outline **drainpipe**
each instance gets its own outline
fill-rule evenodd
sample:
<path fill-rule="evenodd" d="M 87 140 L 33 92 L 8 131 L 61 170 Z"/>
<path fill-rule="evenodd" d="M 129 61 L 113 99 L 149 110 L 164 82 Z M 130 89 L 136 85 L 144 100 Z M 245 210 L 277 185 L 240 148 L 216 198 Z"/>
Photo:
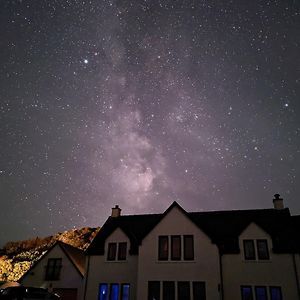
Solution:
<path fill-rule="evenodd" d="M 293 264 L 295 273 L 296 281 L 298 295 L 298 299 L 300 299 L 300 290 L 299 281 L 299 277 L 297 269 L 296 260 L 295 253 L 292 254 L 293 260 Z"/>
<path fill-rule="evenodd" d="M 84 283 L 84 291 L 83 300 L 87 299 L 86 298 L 87 285 L 88 279 L 89 270 L 90 262 L 90 256 L 88 256 L 87 266 L 86 271 L 85 275 L 86 273 L 86 275 Z"/>
<path fill-rule="evenodd" d="M 224 296 L 223 283 L 223 271 L 222 258 L 222 254 L 220 248 L 219 249 L 219 261 L 220 277 L 220 299 L 223 300 L 224 300 Z"/>

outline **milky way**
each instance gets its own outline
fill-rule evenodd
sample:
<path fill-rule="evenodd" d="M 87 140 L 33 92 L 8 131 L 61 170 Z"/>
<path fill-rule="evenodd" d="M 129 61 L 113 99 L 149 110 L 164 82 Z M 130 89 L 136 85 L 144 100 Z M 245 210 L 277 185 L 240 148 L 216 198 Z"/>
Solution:
<path fill-rule="evenodd" d="M 74 227 L 102 225 L 114 204 L 119 204 L 123 214 L 163 212 L 175 199 L 188 211 L 257 208 L 271 207 L 273 194 L 280 193 L 293 213 L 299 213 L 300 138 L 299 98 L 300 92 L 300 5 L 298 1 L 212 1 L 139 0 L 133 1 L 60 0 L 55 1 L 5 0 L 0 2 L 0 86 L 0 182 L 1 200 L 0 223 L 2 230 L 0 242 L 50 234 Z"/>

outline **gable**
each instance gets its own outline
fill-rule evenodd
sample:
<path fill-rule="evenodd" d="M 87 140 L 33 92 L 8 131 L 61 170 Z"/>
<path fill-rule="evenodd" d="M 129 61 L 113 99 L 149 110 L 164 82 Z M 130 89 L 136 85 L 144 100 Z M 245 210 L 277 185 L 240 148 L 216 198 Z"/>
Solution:
<path fill-rule="evenodd" d="M 49 259 L 55 258 L 62 259 L 63 266 L 67 266 L 69 271 L 74 272 L 83 277 L 84 271 L 84 256 L 83 251 L 61 242 L 56 242 L 47 252 L 43 254 L 39 260 L 35 262 L 31 268 L 18 280 L 21 282 L 28 279 L 27 278 L 29 274 L 32 278 L 32 275 L 37 275 L 40 279 L 44 278 L 45 273 L 45 269 L 47 265 Z"/>
<path fill-rule="evenodd" d="M 198 235 L 202 235 L 204 239 L 211 241 L 210 237 L 198 226 L 191 220 L 188 214 L 185 210 L 180 207 L 175 201 L 166 211 L 161 219 L 152 229 L 145 237 L 144 239 L 153 234 L 158 235 L 156 234 L 169 235 L 187 235 L 192 232 Z"/>
<path fill-rule="evenodd" d="M 271 236 L 262 228 L 257 224 L 255 222 L 251 222 L 241 233 L 239 236 L 240 239 L 271 239 Z"/>

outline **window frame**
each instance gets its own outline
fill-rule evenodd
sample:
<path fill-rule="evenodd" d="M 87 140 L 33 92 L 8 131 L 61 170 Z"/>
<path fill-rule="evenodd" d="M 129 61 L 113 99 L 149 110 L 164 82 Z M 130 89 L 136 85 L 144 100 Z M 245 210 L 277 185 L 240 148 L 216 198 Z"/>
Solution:
<path fill-rule="evenodd" d="M 173 261 L 177 261 L 181 260 L 181 236 L 179 235 L 171 235 L 171 260 Z M 176 244 L 174 243 L 180 243 L 177 245 L 178 247 L 178 249 L 174 248 L 176 247 Z M 177 249 L 179 253 L 178 254 L 176 253 L 176 251 Z M 175 252 L 176 254 L 178 255 L 175 255 Z"/>
<path fill-rule="evenodd" d="M 176 298 L 176 282 L 174 281 L 163 281 L 162 284 L 162 296 L 163 300 L 175 300 Z"/>
<path fill-rule="evenodd" d="M 279 292 L 280 297 L 279 300 L 283 300 L 282 290 L 280 286 L 270 286 L 269 289 L 270 296 L 270 300 L 277 300 L 279 299 L 274 299 L 272 296 L 272 291 L 273 289 L 277 289 Z"/>
<path fill-rule="evenodd" d="M 124 288 L 126 286 L 128 286 L 128 294 L 126 299 L 125 300 L 129 300 L 130 298 L 130 284 L 128 283 L 122 283 L 120 289 L 121 294 L 120 296 L 121 298 L 119 299 L 124 300 Z"/>
<path fill-rule="evenodd" d="M 251 292 L 250 297 L 250 299 L 249 300 L 250 300 L 254 300 L 253 293 L 253 291 L 252 286 L 246 285 L 241 285 L 241 299 L 243 300 L 247 300 L 244 296 L 243 291 L 244 289 L 248 289 L 249 288 Z"/>
<path fill-rule="evenodd" d="M 250 261 L 256 260 L 256 255 L 255 244 L 253 239 L 244 239 L 243 242 L 244 258 L 245 260 Z M 250 257 L 247 253 L 247 245 L 246 247 L 247 243 L 249 245 L 251 245 L 253 251 L 253 255 L 251 256 Z"/>
<path fill-rule="evenodd" d="M 110 288 L 108 283 L 100 283 L 99 286 L 99 292 L 98 299 L 101 300 L 108 300 L 109 298 L 109 294 Z M 106 287 L 106 292 L 104 296 L 101 295 L 101 287 L 105 287 L 104 286 Z"/>
<path fill-rule="evenodd" d="M 113 293 L 113 287 L 116 287 L 117 289 L 117 300 L 119 299 L 120 291 L 120 285 L 117 283 L 112 283 L 110 284 L 109 293 L 109 300 L 114 300 L 116 299 L 112 296 L 116 296 Z"/>
<path fill-rule="evenodd" d="M 178 300 L 182 300 L 191 299 L 191 288 L 190 281 L 177 281 L 177 298 Z M 187 294 L 184 293 L 187 292 Z"/>
<path fill-rule="evenodd" d="M 127 242 L 122 242 L 118 243 L 118 261 L 125 261 L 127 258 Z M 124 253 L 121 252 L 121 246 L 125 246 L 124 250 L 123 248 L 122 251 L 124 251 Z"/>
<path fill-rule="evenodd" d="M 159 300 L 160 300 L 161 287 L 160 282 L 160 281 L 148 281 L 148 286 L 147 299 L 149 300 L 153 300 L 153 297 L 157 297 L 154 299 Z"/>
<path fill-rule="evenodd" d="M 186 261 L 190 261 L 194 260 L 194 236 L 192 235 L 184 235 L 183 238 L 183 250 L 184 254 L 183 255 L 183 259 Z M 188 252 L 189 252 L 187 249 L 188 245 L 187 240 L 190 239 L 191 239 L 191 256 L 188 256 Z"/>
<path fill-rule="evenodd" d="M 107 261 L 115 261 L 117 257 L 117 243 L 115 242 L 109 242 L 107 248 Z"/>
<path fill-rule="evenodd" d="M 53 281 L 60 280 L 61 271 L 62 267 L 62 258 L 48 258 L 48 259 L 45 272 L 45 281 Z M 53 262 L 53 265 L 50 264 Z"/>
<path fill-rule="evenodd" d="M 268 240 L 266 239 L 257 239 L 256 242 L 257 256 L 258 260 L 269 260 L 270 258 L 269 250 L 268 245 Z M 265 255 L 261 255 L 264 254 L 258 249 L 260 249 L 259 247 L 259 243 L 263 243 L 264 244 L 266 248 L 265 247 L 266 252 Z"/>
<path fill-rule="evenodd" d="M 160 235 L 158 241 L 158 260 L 163 261 L 167 261 L 169 258 L 169 237 L 166 235 Z M 164 249 L 164 245 L 165 245 L 163 241 L 167 242 L 166 243 L 166 250 Z"/>
<path fill-rule="evenodd" d="M 261 300 L 261 299 L 260 299 L 259 299 L 258 290 L 259 289 L 264 289 L 266 297 L 264 298 L 266 299 L 262 299 L 262 300 L 268 300 L 268 294 L 267 287 L 265 286 L 255 286 L 254 288 L 255 298 L 256 300 Z"/>

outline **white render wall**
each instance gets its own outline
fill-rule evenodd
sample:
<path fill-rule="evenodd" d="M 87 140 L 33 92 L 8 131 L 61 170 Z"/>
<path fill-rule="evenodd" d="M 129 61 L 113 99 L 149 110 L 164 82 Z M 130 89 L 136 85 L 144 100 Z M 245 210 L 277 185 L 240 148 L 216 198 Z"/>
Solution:
<path fill-rule="evenodd" d="M 224 291 L 224 300 L 241 299 L 241 285 L 247 285 L 252 286 L 254 294 L 254 286 L 266 286 L 269 293 L 269 286 L 280 286 L 282 290 L 283 299 L 298 299 L 296 282 L 292 254 L 275 254 L 271 251 L 273 247 L 271 237 L 263 230 L 252 222 L 240 235 L 239 242 L 241 253 L 236 255 L 224 255 L 222 259 L 223 265 Z M 244 259 L 243 239 L 267 239 L 269 250 L 270 260 L 257 260 L 253 261 Z"/>
<path fill-rule="evenodd" d="M 138 284 L 137 299 L 147 299 L 148 281 L 204 281 L 206 285 L 206 291 L 207 299 L 214 300 L 219 299 L 218 285 L 220 281 L 218 254 L 218 249 L 203 232 L 176 207 L 171 210 L 151 232 L 147 235 L 139 249 L 138 268 Z M 194 235 L 194 261 L 158 261 L 158 237 L 161 235 Z"/>
<path fill-rule="evenodd" d="M 73 264 L 66 255 L 59 245 L 57 244 L 37 263 L 29 273 L 27 273 L 21 282 L 25 286 L 30 286 L 48 288 L 52 289 L 57 288 L 76 288 L 78 292 L 77 296 L 78 300 L 82 298 L 83 284 L 83 277 L 79 273 Z M 45 281 L 45 272 L 49 257 L 50 258 L 62 258 L 62 267 L 60 276 L 60 280 L 49 281 Z M 53 286 L 50 288 L 51 284 Z"/>
<path fill-rule="evenodd" d="M 97 255 L 90 256 L 89 268 L 87 278 L 86 293 L 85 300 L 98 299 L 99 285 L 101 283 L 109 283 L 107 284 L 116 283 L 120 284 L 125 283 L 130 284 L 130 300 L 136 299 L 136 295 L 137 267 L 137 256 L 129 256 L 130 243 L 129 239 L 121 229 L 117 228 L 106 240 L 105 245 L 105 256 L 95 256 Z M 107 250 L 109 242 L 127 242 L 127 259 L 124 261 L 107 261 Z"/>

